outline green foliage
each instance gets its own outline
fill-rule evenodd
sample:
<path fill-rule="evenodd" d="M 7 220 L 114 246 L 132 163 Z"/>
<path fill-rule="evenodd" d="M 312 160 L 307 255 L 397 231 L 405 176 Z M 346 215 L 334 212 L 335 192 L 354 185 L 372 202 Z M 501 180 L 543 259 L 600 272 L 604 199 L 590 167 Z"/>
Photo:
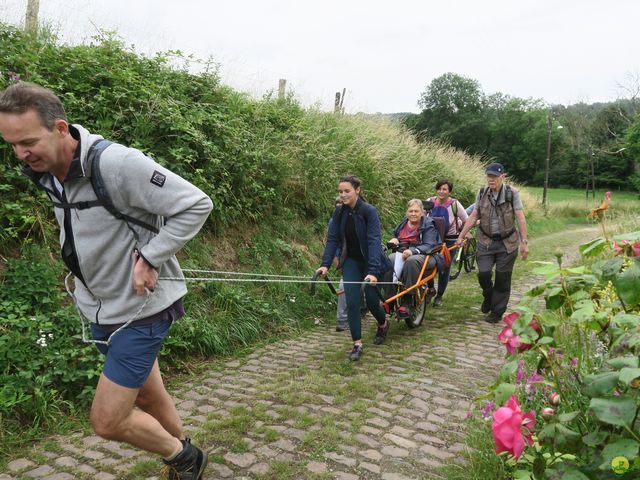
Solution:
<path fill-rule="evenodd" d="M 583 255 L 600 259 L 594 263 L 572 268 L 563 268 L 561 252 L 557 256 L 557 263 L 541 262 L 534 272 L 544 276 L 544 282 L 530 291 L 517 308 L 521 312 L 518 321 L 512 323 L 510 335 L 501 332 L 499 338 L 510 346 L 518 357 L 505 366 L 493 388 L 498 406 L 513 392 L 520 398 L 523 412 L 529 409 L 539 412 L 533 446 L 518 459 L 507 459 L 505 465 L 513 471 L 514 478 L 603 478 L 610 474 L 614 457 L 625 456 L 631 465 L 619 478 L 635 478 L 639 465 L 633 463 L 640 448 L 640 393 L 640 371 L 638 359 L 640 340 L 640 281 L 636 270 L 640 252 L 640 236 L 634 232 L 617 236 L 613 242 L 597 239 L 582 246 L 580 250 Z M 526 330 L 534 318 L 538 335 L 532 336 Z M 541 296 L 546 300 L 547 310 L 540 313 L 538 305 Z M 530 377 L 526 370 L 527 364 L 534 368 Z"/>
<path fill-rule="evenodd" d="M 42 251 L 29 250 L 23 258 L 9 259 L 0 279 L 0 429 L 7 434 L 16 431 L 35 432 L 58 421 L 60 416 L 73 411 L 76 405 L 86 405 L 92 395 L 93 389 L 100 372 L 97 351 L 94 347 L 82 344 L 79 333 L 81 327 L 74 307 L 61 305 L 62 296 L 59 286 L 60 264 L 48 261 L 34 261 L 33 257 L 42 255 Z"/>
<path fill-rule="evenodd" d="M 541 100 L 514 98 L 498 93 L 490 95 L 485 94 L 477 81 L 454 73 L 447 73 L 432 80 L 421 95 L 418 103 L 423 111 L 419 114 L 409 114 L 401 120 L 422 141 L 435 140 L 447 142 L 453 146 L 503 163 L 508 173 L 523 184 L 542 185 L 544 181 L 547 141 L 551 139 L 550 150 L 549 182 L 554 186 L 591 187 L 593 175 L 598 188 L 605 184 L 608 188 L 628 188 L 630 175 L 634 189 L 638 189 L 637 160 L 640 156 L 638 120 L 630 127 L 637 109 L 633 101 L 619 101 L 608 104 L 578 104 L 567 107 L 560 105 L 551 107 Z M 552 120 L 549 130 L 548 118 L 551 114 Z"/>

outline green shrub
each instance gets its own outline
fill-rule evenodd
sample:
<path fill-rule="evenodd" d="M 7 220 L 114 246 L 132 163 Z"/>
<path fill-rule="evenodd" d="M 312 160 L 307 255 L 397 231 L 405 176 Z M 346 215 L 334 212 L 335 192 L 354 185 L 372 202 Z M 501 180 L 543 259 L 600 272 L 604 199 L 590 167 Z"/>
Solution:
<path fill-rule="evenodd" d="M 61 267 L 59 263 L 48 261 L 36 261 L 29 258 L 8 259 L 1 281 L 0 308 L 0 430 L 7 432 L 24 430 L 25 425 L 30 429 L 36 429 L 59 421 L 59 414 L 73 410 L 72 400 L 75 405 L 86 405 L 91 398 L 95 384 L 100 373 L 100 364 L 95 347 L 83 344 L 81 340 L 79 319 L 73 306 L 63 305 L 60 284 Z M 29 250 L 30 256 L 39 256 L 33 250 Z"/>

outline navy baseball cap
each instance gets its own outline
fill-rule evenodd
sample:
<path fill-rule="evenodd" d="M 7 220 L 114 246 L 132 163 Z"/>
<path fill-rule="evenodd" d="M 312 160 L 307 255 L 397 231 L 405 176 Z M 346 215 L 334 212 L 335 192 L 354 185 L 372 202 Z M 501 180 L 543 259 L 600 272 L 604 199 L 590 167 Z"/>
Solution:
<path fill-rule="evenodd" d="M 485 171 L 486 175 L 491 175 L 498 176 L 504 174 L 505 172 L 503 165 L 499 163 L 491 163 L 491 164 L 487 166 Z"/>

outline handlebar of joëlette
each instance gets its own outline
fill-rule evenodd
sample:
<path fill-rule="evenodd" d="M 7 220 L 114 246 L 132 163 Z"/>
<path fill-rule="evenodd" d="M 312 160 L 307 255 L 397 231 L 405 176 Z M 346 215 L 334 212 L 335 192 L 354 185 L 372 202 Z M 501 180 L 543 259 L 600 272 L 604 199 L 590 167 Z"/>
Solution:
<path fill-rule="evenodd" d="M 315 295 L 317 281 L 319 276 L 320 276 L 320 272 L 316 271 L 312 277 L 311 281 L 312 280 L 310 288 L 310 295 Z M 323 278 L 327 284 L 327 285 L 331 291 L 334 295 L 337 295 L 337 291 L 336 291 L 327 274 Z"/>
<path fill-rule="evenodd" d="M 391 242 L 387 242 L 385 246 L 385 250 L 393 252 L 401 252 L 403 251 L 411 245 L 407 243 L 398 243 L 398 244 Z"/>

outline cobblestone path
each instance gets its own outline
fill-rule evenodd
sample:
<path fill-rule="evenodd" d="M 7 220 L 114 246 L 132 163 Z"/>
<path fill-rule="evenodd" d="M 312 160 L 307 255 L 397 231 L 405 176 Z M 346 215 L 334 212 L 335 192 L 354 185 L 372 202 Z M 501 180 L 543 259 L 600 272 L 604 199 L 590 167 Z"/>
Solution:
<path fill-rule="evenodd" d="M 345 356 L 350 344 L 347 332 L 334 332 L 332 326 L 322 325 L 300 338 L 266 346 L 241 359 L 218 363 L 189 381 L 171 389 L 189 435 L 209 452 L 210 460 L 204 479 L 373 479 L 392 480 L 445 478 L 437 472 L 444 463 L 460 460 L 458 455 L 464 448 L 464 424 L 473 398 L 495 379 L 503 360 L 504 350 L 495 339 L 501 326 L 484 323 L 477 307 L 469 307 L 459 320 L 452 324 L 447 309 L 428 309 L 424 326 L 410 331 L 403 325 L 393 325 L 387 342 L 379 348 L 370 344 L 374 324 L 367 320 L 365 352 L 360 362 L 350 363 Z M 104 480 L 157 478 L 161 463 L 147 455 L 117 443 L 104 440 L 89 433 L 75 433 L 63 438 L 49 439 L 27 457 L 9 462 L 9 472 L 0 475 L 0 480 L 33 479 L 63 480 L 77 478 Z M 463 275 L 451 285 L 450 298 L 472 286 L 477 291 L 475 275 Z M 515 291 L 511 304 L 517 302 L 519 293 Z"/>

